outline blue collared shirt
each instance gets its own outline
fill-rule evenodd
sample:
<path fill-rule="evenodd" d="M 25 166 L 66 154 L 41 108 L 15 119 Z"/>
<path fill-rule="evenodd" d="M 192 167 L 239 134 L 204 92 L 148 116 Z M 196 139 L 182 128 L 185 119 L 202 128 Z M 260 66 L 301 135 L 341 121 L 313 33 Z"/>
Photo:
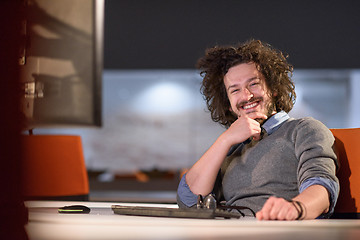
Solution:
<path fill-rule="evenodd" d="M 303 192 L 307 188 L 313 185 L 320 185 L 326 188 L 329 193 L 330 199 L 330 207 L 328 213 L 323 214 L 318 218 L 328 218 L 333 213 L 335 205 L 336 204 L 339 191 L 339 187 L 338 183 L 332 180 L 326 178 L 318 177 L 314 177 L 306 180 L 300 185 L 299 192 Z M 185 178 L 186 174 L 185 173 L 179 184 L 178 191 L 178 196 L 183 204 L 189 207 L 194 205 L 197 201 L 197 195 L 193 194 L 190 189 L 186 182 Z M 286 112 L 282 111 L 277 113 L 267 120 L 262 126 L 262 127 L 269 136 L 278 129 L 284 122 L 290 118 Z M 245 145 L 246 141 L 237 145 L 230 149 L 229 154 L 241 145 Z"/>

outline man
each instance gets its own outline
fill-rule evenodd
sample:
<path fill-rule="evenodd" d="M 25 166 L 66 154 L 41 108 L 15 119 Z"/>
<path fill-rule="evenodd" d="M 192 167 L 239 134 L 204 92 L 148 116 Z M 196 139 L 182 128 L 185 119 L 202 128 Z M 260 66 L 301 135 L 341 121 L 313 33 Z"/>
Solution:
<path fill-rule="evenodd" d="M 320 122 L 312 118 L 294 119 L 289 117 L 287 113 L 292 109 L 296 96 L 291 78 L 292 68 L 281 52 L 259 41 L 251 40 L 237 46 L 215 47 L 207 50 L 205 56 L 199 60 L 198 65 L 203 77 L 202 90 L 213 120 L 223 125 L 227 128 L 204 154 L 181 179 L 178 189 L 178 203 L 180 207 L 196 207 L 198 195 L 214 194 L 218 202 L 224 199 L 227 206 L 245 206 L 256 212 L 256 218 L 260 220 L 293 220 L 323 218 L 329 217 L 333 211 L 339 191 L 338 180 L 335 175 L 336 165 L 336 156 L 333 150 L 334 138 L 330 131 Z"/>

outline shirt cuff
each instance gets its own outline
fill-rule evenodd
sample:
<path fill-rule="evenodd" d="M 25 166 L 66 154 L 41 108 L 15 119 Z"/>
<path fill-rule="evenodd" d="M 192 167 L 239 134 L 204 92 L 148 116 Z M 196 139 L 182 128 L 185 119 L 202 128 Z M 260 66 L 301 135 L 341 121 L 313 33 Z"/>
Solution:
<path fill-rule="evenodd" d="M 178 204 L 181 208 L 184 204 L 186 208 L 187 207 L 191 207 L 197 204 L 197 198 L 198 196 L 196 194 L 192 193 L 188 185 L 187 185 L 185 177 L 186 177 L 186 174 L 184 174 L 180 181 L 177 191 L 177 196 Z"/>
<path fill-rule="evenodd" d="M 335 181 L 327 178 L 319 177 L 313 177 L 304 181 L 300 186 L 299 191 L 300 193 L 304 191 L 307 188 L 313 185 L 320 185 L 326 188 L 330 196 L 330 204 L 329 211 L 326 213 L 322 214 L 317 218 L 328 218 L 333 214 L 336 203 L 338 198 L 339 190 L 339 184 Z"/>

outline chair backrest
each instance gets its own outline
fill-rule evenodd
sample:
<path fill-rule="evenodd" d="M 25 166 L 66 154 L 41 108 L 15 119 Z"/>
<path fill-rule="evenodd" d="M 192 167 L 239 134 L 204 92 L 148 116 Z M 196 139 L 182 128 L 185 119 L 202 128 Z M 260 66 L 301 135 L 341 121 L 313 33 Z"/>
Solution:
<path fill-rule="evenodd" d="M 358 218 L 360 210 L 360 190 L 359 186 L 360 182 L 360 128 L 349 128 L 347 129 L 330 129 L 335 137 L 335 147 L 340 165 L 337 174 L 340 184 L 340 193 L 336 207 L 334 215 L 352 218 Z"/>
<path fill-rule="evenodd" d="M 89 192 L 89 183 L 83 153 L 82 145 L 80 136 L 56 135 L 27 135 L 22 137 L 22 170 L 23 192 L 25 199 L 41 199 L 72 200 L 87 200 Z"/>

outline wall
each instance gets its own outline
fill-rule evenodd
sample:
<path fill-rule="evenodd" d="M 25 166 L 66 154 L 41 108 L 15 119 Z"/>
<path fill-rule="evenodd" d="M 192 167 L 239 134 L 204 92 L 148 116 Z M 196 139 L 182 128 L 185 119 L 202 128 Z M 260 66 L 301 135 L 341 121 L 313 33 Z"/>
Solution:
<path fill-rule="evenodd" d="M 176 68 L 193 68 L 197 59 L 203 54 L 205 48 L 218 44 L 227 44 L 245 40 L 251 38 L 261 39 L 288 53 L 290 62 L 297 68 L 359 68 L 360 49 L 358 45 L 360 41 L 360 16 L 358 12 L 360 8 L 360 1 L 294 0 L 290 1 L 284 0 L 269 1 L 263 0 L 242 1 L 238 0 L 186 0 L 182 1 L 166 0 L 106 0 L 105 15 L 105 68 L 111 69 Z"/>

